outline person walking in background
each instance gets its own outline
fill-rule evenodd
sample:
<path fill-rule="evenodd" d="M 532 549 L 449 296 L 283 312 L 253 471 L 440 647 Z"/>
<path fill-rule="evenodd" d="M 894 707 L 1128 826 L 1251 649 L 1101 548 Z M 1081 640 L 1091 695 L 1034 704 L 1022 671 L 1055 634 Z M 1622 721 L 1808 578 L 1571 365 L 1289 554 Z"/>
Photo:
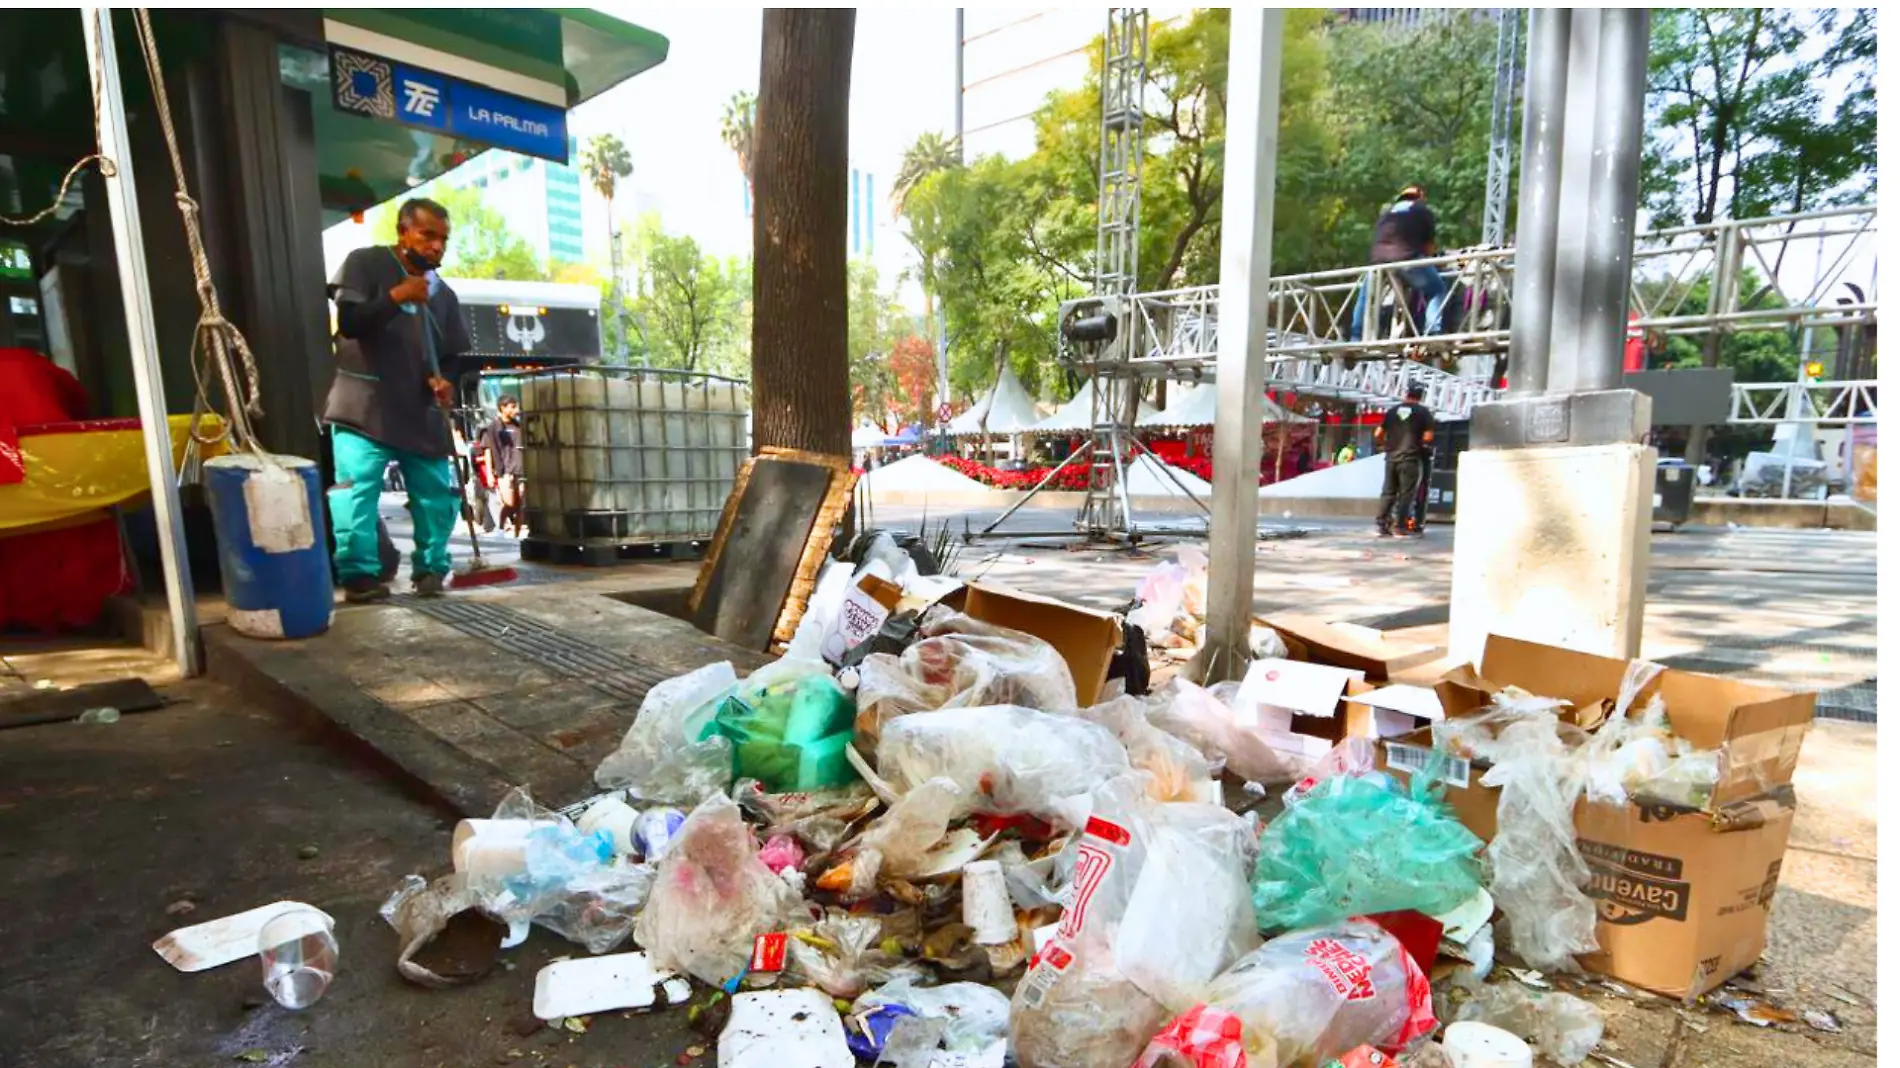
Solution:
<path fill-rule="evenodd" d="M 360 249 L 347 256 L 329 290 L 337 308 L 336 374 L 326 401 L 324 420 L 331 430 L 336 479 L 328 497 L 336 543 L 335 566 L 348 601 L 360 603 L 389 596 L 378 554 L 378 505 L 386 468 L 392 460 L 400 466 L 414 526 L 413 580 L 417 594 L 430 597 L 442 593 L 451 565 L 448 544 L 456 521 L 460 492 L 451 459 L 453 448 L 447 411 L 453 392 L 447 371 L 471 346 L 457 298 L 436 273 L 446 249 L 450 224 L 447 210 L 431 200 L 411 198 L 399 207 L 397 223 L 398 245 Z"/>
<path fill-rule="evenodd" d="M 1434 439 L 1434 421 L 1430 411 L 1421 404 L 1424 389 L 1414 384 L 1406 389 L 1406 402 L 1389 409 L 1380 426 L 1375 429 L 1375 440 L 1385 450 L 1386 466 L 1377 527 L 1379 537 L 1392 537 L 1395 533 L 1422 537 L 1422 522 L 1415 525 L 1410 522 L 1418 510 L 1419 488 L 1426 456 Z"/>
<path fill-rule="evenodd" d="M 1374 267 L 1438 256 L 1435 217 L 1427 205 L 1424 186 L 1413 184 L 1402 190 L 1396 202 L 1382 214 L 1376 224 L 1369 262 Z M 1423 335 L 1430 336 L 1442 333 L 1445 305 L 1451 288 L 1436 265 L 1396 268 L 1396 274 L 1405 287 L 1426 301 L 1425 321 L 1422 325 Z M 1359 285 L 1350 338 L 1353 342 L 1363 339 L 1371 297 L 1371 278 L 1370 274 Z"/>
<path fill-rule="evenodd" d="M 516 397 L 504 395 L 497 402 L 498 418 L 483 429 L 477 440 L 476 451 L 486 484 L 495 490 L 501 507 L 496 521 L 504 530 L 512 525 L 514 535 L 519 539 L 523 534 L 525 510 L 522 458 L 519 436 L 520 403 Z"/>

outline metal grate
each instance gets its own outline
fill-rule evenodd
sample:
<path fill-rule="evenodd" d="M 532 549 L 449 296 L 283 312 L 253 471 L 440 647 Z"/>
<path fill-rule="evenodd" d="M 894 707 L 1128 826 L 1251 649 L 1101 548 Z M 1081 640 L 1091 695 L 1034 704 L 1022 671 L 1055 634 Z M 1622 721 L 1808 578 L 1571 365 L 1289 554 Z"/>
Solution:
<path fill-rule="evenodd" d="M 562 677 L 580 680 L 613 697 L 638 703 L 650 688 L 670 677 L 670 673 L 631 657 L 579 640 L 530 616 L 492 603 L 456 599 L 399 597 L 391 602 L 449 625 L 469 635 L 486 640 L 499 649 Z"/>

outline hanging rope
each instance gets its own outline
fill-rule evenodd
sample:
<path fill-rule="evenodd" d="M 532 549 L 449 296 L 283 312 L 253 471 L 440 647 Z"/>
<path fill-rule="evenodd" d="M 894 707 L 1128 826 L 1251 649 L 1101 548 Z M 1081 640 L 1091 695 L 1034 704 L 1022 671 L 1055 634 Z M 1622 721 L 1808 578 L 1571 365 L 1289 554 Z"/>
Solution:
<path fill-rule="evenodd" d="M 34 226 L 55 214 L 65 202 L 71 183 L 89 164 L 98 163 L 102 177 L 114 177 L 117 172 L 116 165 L 99 151 L 101 147 L 99 138 L 101 106 L 100 68 L 95 64 L 93 69 L 92 90 L 93 110 L 94 152 L 81 158 L 70 167 L 61 181 L 58 192 L 49 205 L 33 215 L 18 217 L 0 214 L 0 224 L 24 228 Z"/>
<path fill-rule="evenodd" d="M 229 439 L 237 446 L 264 457 L 250 419 L 263 415 L 256 360 L 240 330 L 223 316 L 201 233 L 201 208 L 190 195 L 148 9 L 135 9 L 139 42 L 152 88 L 174 178 L 174 196 L 180 210 L 201 311 L 190 356 L 197 398 L 189 434 L 194 442 L 204 447 Z M 208 438 L 199 433 L 204 415 L 213 410 L 206 391 L 204 363 L 210 363 L 223 387 L 226 405 L 223 430 Z"/>

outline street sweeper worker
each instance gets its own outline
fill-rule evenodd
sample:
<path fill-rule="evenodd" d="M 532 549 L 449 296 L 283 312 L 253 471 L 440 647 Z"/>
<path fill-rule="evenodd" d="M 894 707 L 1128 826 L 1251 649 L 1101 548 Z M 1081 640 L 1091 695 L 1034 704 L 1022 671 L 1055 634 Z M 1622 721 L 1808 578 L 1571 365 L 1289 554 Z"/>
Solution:
<path fill-rule="evenodd" d="M 412 579 L 417 595 L 434 596 L 442 591 L 451 567 L 449 540 L 461 507 L 448 414 L 453 398 L 452 369 L 471 345 L 456 295 L 437 275 L 450 233 L 449 212 L 434 201 L 418 198 L 403 202 L 397 216 L 397 244 L 360 249 L 348 255 L 329 288 L 337 309 L 336 371 L 323 416 L 330 429 L 336 479 L 327 496 L 335 539 L 335 569 L 349 601 L 359 603 L 388 597 L 390 590 L 381 580 L 377 546 L 378 504 L 388 463 L 399 465 L 413 523 Z"/>

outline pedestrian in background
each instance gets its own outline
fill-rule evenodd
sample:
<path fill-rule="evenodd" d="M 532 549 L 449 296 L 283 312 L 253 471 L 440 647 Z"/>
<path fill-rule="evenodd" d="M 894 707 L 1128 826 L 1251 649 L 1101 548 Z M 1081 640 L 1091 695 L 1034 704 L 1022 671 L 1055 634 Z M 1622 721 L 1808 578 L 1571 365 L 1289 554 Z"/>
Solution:
<path fill-rule="evenodd" d="M 1417 516 L 1419 492 L 1425 461 L 1434 438 L 1434 421 L 1430 411 L 1421 404 L 1424 389 L 1414 385 L 1407 388 L 1405 402 L 1388 410 L 1380 426 L 1375 429 L 1375 442 L 1384 448 L 1386 460 L 1385 473 L 1377 526 L 1379 537 L 1390 537 L 1396 534 L 1423 536 L 1422 516 Z M 1414 517 L 1422 521 L 1413 524 Z"/>

